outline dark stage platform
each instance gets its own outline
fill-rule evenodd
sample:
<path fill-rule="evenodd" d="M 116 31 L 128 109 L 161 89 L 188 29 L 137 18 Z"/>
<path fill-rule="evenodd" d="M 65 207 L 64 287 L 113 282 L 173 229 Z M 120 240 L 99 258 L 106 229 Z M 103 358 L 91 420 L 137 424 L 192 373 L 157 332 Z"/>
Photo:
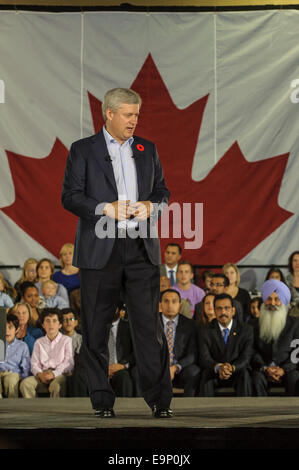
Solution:
<path fill-rule="evenodd" d="M 172 404 L 174 415 L 172 419 L 161 420 L 153 419 L 150 411 L 143 400 L 139 398 L 130 399 L 122 398 L 117 399 L 115 408 L 117 419 L 105 420 L 94 418 L 89 399 L 81 398 L 75 399 L 65 398 L 59 399 L 39 398 L 30 400 L 20 399 L 1 399 L 0 404 L 0 448 L 45 449 L 105 449 L 109 450 L 146 449 L 151 452 L 166 449 L 172 453 L 189 449 L 232 449 L 299 448 L 299 398 L 291 397 L 243 398 L 226 397 L 206 398 L 184 398 L 178 397 L 173 399 Z"/>

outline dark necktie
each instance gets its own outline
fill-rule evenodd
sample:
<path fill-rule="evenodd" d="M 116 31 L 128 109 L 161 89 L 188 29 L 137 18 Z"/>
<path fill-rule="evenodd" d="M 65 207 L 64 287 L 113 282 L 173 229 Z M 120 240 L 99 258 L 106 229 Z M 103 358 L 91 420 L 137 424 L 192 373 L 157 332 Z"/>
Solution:
<path fill-rule="evenodd" d="M 173 353 L 174 345 L 174 328 L 173 323 L 175 323 L 171 320 L 167 322 L 167 326 L 166 337 L 168 345 L 169 354 L 170 364 L 171 365 L 173 364 L 174 356 L 174 351 Z"/>
<path fill-rule="evenodd" d="M 174 270 L 171 270 L 169 271 L 170 275 L 171 286 L 173 286 L 175 283 L 174 274 Z"/>
<path fill-rule="evenodd" d="M 223 331 L 223 335 L 224 343 L 227 344 L 229 333 L 229 329 L 227 328 L 226 327 Z"/>

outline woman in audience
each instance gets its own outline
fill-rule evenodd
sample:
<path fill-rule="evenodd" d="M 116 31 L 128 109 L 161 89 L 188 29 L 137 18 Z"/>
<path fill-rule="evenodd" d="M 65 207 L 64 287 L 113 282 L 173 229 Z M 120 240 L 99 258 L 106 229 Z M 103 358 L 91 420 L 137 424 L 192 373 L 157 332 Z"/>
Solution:
<path fill-rule="evenodd" d="M 52 279 L 52 278 L 54 271 L 54 265 L 52 261 L 46 258 L 43 258 L 38 262 L 37 267 L 37 278 L 38 280 L 35 284 L 38 289 L 40 295 L 42 295 L 42 282 L 48 280 Z M 69 298 L 67 289 L 61 284 L 57 282 L 57 295 L 61 297 L 66 301 L 67 305 L 68 308 L 69 306 Z"/>
<path fill-rule="evenodd" d="M 20 285 L 21 299 L 22 303 L 28 303 L 31 308 L 31 314 L 32 326 L 39 328 L 41 327 L 41 320 L 40 322 L 41 311 L 45 306 L 45 302 L 43 298 L 39 294 L 37 287 L 32 282 L 26 281 Z"/>
<path fill-rule="evenodd" d="M 240 273 L 238 267 L 232 263 L 228 263 L 223 266 L 223 273 L 229 278 L 230 284 L 226 289 L 226 293 L 230 295 L 234 299 L 238 301 L 241 305 L 243 310 L 243 316 L 244 322 L 250 314 L 250 296 L 247 290 L 239 287 L 240 279 Z"/>
<path fill-rule="evenodd" d="M 28 258 L 24 263 L 21 277 L 15 284 L 15 288 L 17 292 L 17 302 L 21 297 L 21 293 L 19 289 L 21 284 L 26 281 L 28 281 L 34 283 L 38 280 L 36 278 L 37 276 L 36 269 L 38 262 L 35 258 Z"/>
<path fill-rule="evenodd" d="M 198 326 L 202 326 L 207 324 L 211 322 L 215 317 L 216 319 L 214 308 L 214 301 L 215 295 L 213 294 L 207 293 L 200 303 L 196 304 L 193 319 Z"/>
<path fill-rule="evenodd" d="M 30 305 L 27 303 L 22 303 L 18 302 L 12 307 L 9 312 L 14 314 L 18 317 L 19 321 L 19 328 L 16 335 L 16 339 L 22 340 L 28 345 L 31 357 L 33 349 L 34 344 L 36 339 L 44 335 L 43 331 L 39 328 L 34 327 L 35 323 L 34 322 Z"/>
<path fill-rule="evenodd" d="M 10 289 L 8 284 L 1 273 L 0 274 L 0 306 L 3 307 L 7 307 L 9 308 L 13 306 L 14 304 L 14 300 L 11 294 L 10 293 Z"/>
<path fill-rule="evenodd" d="M 288 262 L 288 267 L 289 273 L 286 277 L 286 282 L 291 292 L 291 300 L 295 302 L 299 302 L 299 251 L 294 251 L 290 256 Z"/>
<path fill-rule="evenodd" d="M 61 283 L 67 290 L 69 294 L 73 289 L 77 289 L 80 287 L 79 272 L 79 268 L 73 266 L 72 264 L 74 248 L 74 245 L 70 243 L 65 243 L 62 247 L 60 251 L 60 260 L 61 270 L 53 274 L 52 279 L 57 283 Z"/>
<path fill-rule="evenodd" d="M 265 281 L 271 279 L 275 279 L 285 283 L 286 284 L 285 278 L 282 272 L 279 268 L 275 267 L 271 267 L 273 268 L 270 268 L 266 276 Z"/>

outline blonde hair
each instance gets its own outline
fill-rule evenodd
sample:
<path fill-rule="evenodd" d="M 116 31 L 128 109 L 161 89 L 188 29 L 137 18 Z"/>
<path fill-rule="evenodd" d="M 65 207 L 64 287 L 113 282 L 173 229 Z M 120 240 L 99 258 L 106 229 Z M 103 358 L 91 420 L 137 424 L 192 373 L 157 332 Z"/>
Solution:
<path fill-rule="evenodd" d="M 231 267 L 235 270 L 237 276 L 236 285 L 237 286 L 239 285 L 240 281 L 240 272 L 236 264 L 232 263 L 226 263 L 223 267 L 222 269 L 224 274 L 226 274 L 227 269 Z"/>
<path fill-rule="evenodd" d="M 41 283 L 41 284 L 42 289 L 44 287 L 48 284 L 49 284 L 53 285 L 57 290 L 57 283 L 54 281 L 50 279 L 51 280 L 46 280 Z"/>
<path fill-rule="evenodd" d="M 2 281 L 3 287 L 3 291 L 11 297 L 13 301 L 16 299 L 17 293 L 14 287 L 10 286 L 8 282 L 5 279 L 2 273 L 0 271 L 0 281 Z"/>
<path fill-rule="evenodd" d="M 34 327 L 35 327 L 35 322 L 33 318 L 31 306 L 27 303 L 23 302 L 18 302 L 9 310 L 9 314 L 10 313 L 16 314 L 20 305 L 23 306 L 23 304 L 27 308 L 29 315 L 28 325 Z"/>
<path fill-rule="evenodd" d="M 66 243 L 61 247 L 59 255 L 60 264 L 62 268 L 62 270 L 65 266 L 64 261 L 63 263 L 62 257 L 63 251 L 67 248 L 72 248 L 73 252 L 74 250 L 74 244 L 70 243 Z"/>
<path fill-rule="evenodd" d="M 22 271 L 22 274 L 20 279 L 19 282 L 22 283 L 29 279 L 26 276 L 26 271 L 29 265 L 32 264 L 36 264 L 37 267 L 38 261 L 34 258 L 28 258 L 24 263 Z M 37 272 L 36 275 L 37 277 Z"/>

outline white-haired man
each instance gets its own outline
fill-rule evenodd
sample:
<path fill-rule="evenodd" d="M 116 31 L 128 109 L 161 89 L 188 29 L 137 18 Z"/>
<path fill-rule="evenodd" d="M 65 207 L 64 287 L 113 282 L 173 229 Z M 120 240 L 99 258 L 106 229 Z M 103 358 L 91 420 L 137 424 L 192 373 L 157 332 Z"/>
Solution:
<path fill-rule="evenodd" d="M 284 384 L 287 395 L 292 396 L 297 394 L 296 388 L 299 377 L 299 373 L 296 368 L 296 364 L 292 363 L 291 358 L 292 347 L 291 346 L 292 340 L 299 338 L 299 323 L 297 319 L 288 316 L 288 305 L 290 301 L 290 291 L 284 282 L 272 279 L 265 282 L 262 287 L 261 292 L 263 300 L 260 311 L 260 316 L 256 325 L 255 332 L 255 342 L 254 346 L 255 352 L 252 363 L 253 367 L 253 376 L 252 374 L 253 385 L 257 396 L 268 396 L 268 388 L 270 384 Z"/>

